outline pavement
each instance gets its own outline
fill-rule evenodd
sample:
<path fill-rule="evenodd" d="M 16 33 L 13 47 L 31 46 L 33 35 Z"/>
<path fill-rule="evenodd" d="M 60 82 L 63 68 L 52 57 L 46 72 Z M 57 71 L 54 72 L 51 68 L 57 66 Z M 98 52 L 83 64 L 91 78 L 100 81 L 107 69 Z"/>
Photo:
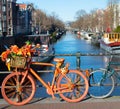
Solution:
<path fill-rule="evenodd" d="M 0 99 L 0 109 L 120 109 L 120 96 L 113 96 L 111 97 L 106 98 L 102 99 L 88 98 L 87 98 L 82 101 L 81 101 L 77 103 L 69 103 L 65 101 L 61 101 L 60 98 L 57 97 L 57 98 L 53 100 L 51 97 L 43 98 L 35 98 L 29 103 L 23 106 L 14 106 L 9 104 L 5 101 L 3 100 L 5 99 Z"/>

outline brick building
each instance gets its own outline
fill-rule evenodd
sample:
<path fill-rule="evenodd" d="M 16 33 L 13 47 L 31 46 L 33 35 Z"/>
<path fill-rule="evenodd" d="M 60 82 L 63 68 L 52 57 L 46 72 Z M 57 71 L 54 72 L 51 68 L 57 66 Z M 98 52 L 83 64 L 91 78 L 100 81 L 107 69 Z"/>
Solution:
<path fill-rule="evenodd" d="M 16 16 L 16 10 L 17 12 L 16 7 L 16 0 L 0 0 L 0 34 L 1 36 L 7 34 L 5 35 L 12 36 L 15 34 L 16 34 L 16 23 L 17 25 Z"/>
<path fill-rule="evenodd" d="M 3 35 L 12 36 L 23 34 L 30 34 L 32 30 L 31 31 L 32 13 L 30 6 L 31 5 L 21 4 L 17 4 L 16 1 L 18 0 L 0 0 L 0 36 L 5 36 Z"/>

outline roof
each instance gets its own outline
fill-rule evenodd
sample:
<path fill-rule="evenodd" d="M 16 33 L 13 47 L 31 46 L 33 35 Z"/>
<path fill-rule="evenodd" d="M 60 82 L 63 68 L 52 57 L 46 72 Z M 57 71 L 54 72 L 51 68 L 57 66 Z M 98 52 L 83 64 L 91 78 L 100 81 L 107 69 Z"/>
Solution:
<path fill-rule="evenodd" d="M 27 5 L 25 4 L 18 4 L 19 8 L 22 9 L 26 10 L 27 9 Z"/>

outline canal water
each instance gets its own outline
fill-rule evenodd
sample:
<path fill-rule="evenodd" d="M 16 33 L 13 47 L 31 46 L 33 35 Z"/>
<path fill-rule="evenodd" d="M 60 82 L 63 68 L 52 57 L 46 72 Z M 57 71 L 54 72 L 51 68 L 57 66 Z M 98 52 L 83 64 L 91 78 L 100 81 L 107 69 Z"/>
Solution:
<path fill-rule="evenodd" d="M 68 32 L 64 35 L 63 35 L 61 39 L 57 41 L 58 42 L 54 45 L 56 54 L 76 54 L 77 52 L 82 53 L 95 53 L 93 54 L 103 53 L 104 51 L 98 47 L 91 44 L 91 42 L 87 40 L 81 39 L 83 38 L 78 38 L 76 34 L 72 34 L 71 32 Z M 81 62 L 80 67 L 82 69 L 91 68 L 95 67 L 94 68 L 104 67 L 105 65 L 105 57 L 103 56 L 83 56 L 80 58 Z M 70 63 L 70 68 L 74 69 L 75 67 L 76 69 L 76 57 L 74 56 L 75 57 L 71 56 L 64 56 L 65 60 Z"/>
<path fill-rule="evenodd" d="M 91 44 L 91 42 L 87 40 L 81 39 L 83 38 L 78 38 L 77 35 L 70 32 L 68 32 L 62 36 L 54 45 L 56 55 L 57 54 L 76 54 L 77 52 L 84 53 L 93 53 L 95 54 L 104 53 L 105 51 L 99 47 L 96 46 Z M 80 68 L 84 70 L 85 69 L 91 68 L 95 69 L 99 68 L 103 67 L 102 68 L 106 67 L 106 65 L 108 61 L 108 57 L 106 56 L 81 56 L 80 61 L 81 59 Z M 65 62 L 66 62 L 70 63 L 70 67 L 68 68 L 72 69 L 76 69 L 77 65 L 76 64 L 76 57 L 74 56 L 56 56 L 60 58 L 65 58 Z M 39 87 L 41 88 L 38 88 L 36 92 L 35 97 L 48 97 L 47 93 L 46 95 L 46 89 L 45 91 L 44 87 Z M 48 82 L 49 80 L 52 81 L 52 79 L 53 73 L 52 72 L 48 73 L 40 74 L 45 81 Z M 117 87 L 112 94 L 113 95 L 119 95 L 120 88 Z M 54 63 L 53 61 L 50 62 Z"/>

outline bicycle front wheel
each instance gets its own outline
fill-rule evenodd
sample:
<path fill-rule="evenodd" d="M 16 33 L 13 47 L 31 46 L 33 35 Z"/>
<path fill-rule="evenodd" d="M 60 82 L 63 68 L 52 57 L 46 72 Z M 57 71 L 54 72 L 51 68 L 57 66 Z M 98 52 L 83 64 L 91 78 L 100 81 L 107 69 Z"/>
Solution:
<path fill-rule="evenodd" d="M 19 106 L 22 105 L 26 104 L 27 103 L 32 99 L 34 95 L 36 90 L 35 83 L 35 82 L 32 76 L 28 74 L 22 84 L 21 83 L 23 76 L 24 78 L 25 73 L 23 72 L 17 72 L 9 74 L 4 80 L 3 79 L 2 86 L 1 90 L 3 98 L 10 104 Z"/>
<path fill-rule="evenodd" d="M 114 88 L 114 80 L 112 76 L 108 76 L 110 72 L 108 71 L 105 70 L 107 69 L 99 69 L 97 70 L 96 70 L 90 73 L 89 80 L 89 95 L 94 98 L 106 98 L 107 97 L 113 92 Z"/>
<path fill-rule="evenodd" d="M 88 92 L 89 85 L 88 82 L 87 78 L 80 72 L 77 70 L 70 70 L 67 74 L 63 76 L 63 75 L 60 76 L 57 83 L 57 88 L 59 89 L 59 93 L 61 94 L 59 94 L 61 98 L 68 102 L 78 102 L 84 99 Z"/>

